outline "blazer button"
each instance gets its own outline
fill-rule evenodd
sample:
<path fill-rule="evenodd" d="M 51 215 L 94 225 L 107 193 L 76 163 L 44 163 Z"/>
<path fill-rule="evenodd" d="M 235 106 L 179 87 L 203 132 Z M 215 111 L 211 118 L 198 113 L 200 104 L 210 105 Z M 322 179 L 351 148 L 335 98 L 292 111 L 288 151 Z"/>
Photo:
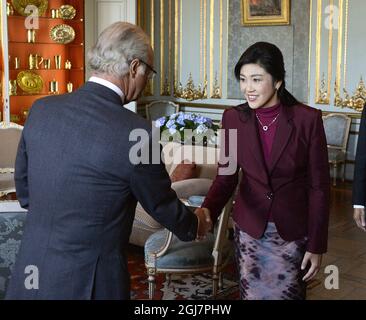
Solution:
<path fill-rule="evenodd" d="M 268 200 L 272 200 L 274 195 L 272 192 L 268 192 L 270 193 L 266 193 L 268 194 L 266 195 Z"/>

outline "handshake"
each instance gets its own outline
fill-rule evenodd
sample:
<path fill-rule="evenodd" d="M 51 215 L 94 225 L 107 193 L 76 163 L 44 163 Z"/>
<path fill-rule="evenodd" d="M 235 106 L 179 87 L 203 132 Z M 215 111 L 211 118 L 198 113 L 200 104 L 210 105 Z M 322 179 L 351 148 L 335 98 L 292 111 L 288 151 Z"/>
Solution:
<path fill-rule="evenodd" d="M 198 218 L 198 223 L 196 241 L 204 240 L 206 236 L 209 231 L 211 231 L 213 226 L 212 221 L 210 215 L 210 211 L 206 208 L 197 208 L 194 213 Z"/>

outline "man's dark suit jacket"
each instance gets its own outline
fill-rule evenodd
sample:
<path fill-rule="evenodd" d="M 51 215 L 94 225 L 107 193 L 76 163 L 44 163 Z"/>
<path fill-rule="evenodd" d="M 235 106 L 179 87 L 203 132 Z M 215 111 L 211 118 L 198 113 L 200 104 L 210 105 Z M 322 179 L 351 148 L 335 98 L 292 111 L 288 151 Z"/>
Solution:
<path fill-rule="evenodd" d="M 291 107 L 283 106 L 277 121 L 277 128 L 271 153 L 271 163 L 268 169 L 265 164 L 255 114 L 246 104 L 225 111 L 222 122 L 223 129 L 237 129 L 237 159 L 232 159 L 243 172 L 243 176 L 235 202 L 233 217 L 240 228 L 254 238 L 258 239 L 264 234 L 270 210 L 280 236 L 287 241 L 291 241 L 308 237 L 307 250 L 313 253 L 326 253 L 328 229 L 330 180 L 326 140 L 320 111 L 301 104 Z M 210 209 L 214 222 L 237 184 L 238 169 L 235 174 L 217 176 L 202 206 Z M 225 151 L 227 155 L 233 146 L 225 134 Z M 219 167 L 226 167 L 223 163 Z"/>
<path fill-rule="evenodd" d="M 366 206 L 366 104 L 362 113 L 360 126 L 357 147 L 355 163 L 354 177 L 353 184 L 353 194 L 352 196 L 354 205 L 361 205 Z"/>
<path fill-rule="evenodd" d="M 182 240 L 188 241 L 196 238 L 197 218 L 177 198 L 171 187 L 170 179 L 162 163 L 153 165 L 132 164 L 129 159 L 130 148 L 137 143 L 129 140 L 130 132 L 137 128 L 146 130 L 151 135 L 151 125 L 145 120 L 122 106 L 121 98 L 109 88 L 88 81 L 83 87 L 71 94 L 49 97 L 37 101 L 32 108 L 24 128 L 18 151 L 15 174 L 17 195 L 22 206 L 29 209 L 21 245 L 7 292 L 7 299 L 128 299 L 130 294 L 128 269 L 124 249 L 130 236 L 137 199 L 151 216 L 172 231 Z M 30 265 L 37 266 L 39 273 L 39 289 L 28 290 L 25 286 L 26 275 L 25 268 Z"/>

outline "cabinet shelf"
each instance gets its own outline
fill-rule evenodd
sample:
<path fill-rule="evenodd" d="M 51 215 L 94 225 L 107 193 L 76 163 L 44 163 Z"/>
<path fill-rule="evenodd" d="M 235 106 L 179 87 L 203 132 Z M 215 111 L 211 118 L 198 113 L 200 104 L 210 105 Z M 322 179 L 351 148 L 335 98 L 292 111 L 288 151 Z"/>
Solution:
<path fill-rule="evenodd" d="M 55 94 L 47 92 L 43 92 L 41 93 L 34 94 L 28 93 L 19 93 L 16 95 L 11 95 L 10 98 L 25 97 L 38 97 L 54 95 L 60 95 L 68 92 L 60 92 L 57 94 Z"/>
<path fill-rule="evenodd" d="M 39 42 L 31 43 L 24 41 L 14 41 L 10 40 L 9 43 L 12 44 L 19 44 L 34 45 L 32 46 L 39 45 L 57 45 L 62 46 L 77 47 L 84 46 L 84 44 L 83 43 L 75 44 L 71 43 L 67 44 L 63 44 L 54 42 Z"/>
<path fill-rule="evenodd" d="M 82 23 L 85 21 L 82 19 L 64 19 L 60 18 L 44 17 L 37 17 L 41 20 L 45 20 L 58 21 L 66 23 L 72 22 L 70 23 Z M 19 15 L 10 15 L 9 14 L 8 19 L 16 19 L 25 20 L 27 17 Z"/>
<path fill-rule="evenodd" d="M 84 68 L 78 68 L 64 69 L 66 68 L 58 69 L 50 68 L 52 69 L 47 69 L 41 68 L 43 69 L 37 69 L 21 68 L 17 69 L 11 68 L 8 70 L 13 71 L 18 71 L 16 72 L 25 71 L 31 71 L 35 72 L 44 71 L 60 71 L 64 72 L 65 71 L 84 71 Z"/>

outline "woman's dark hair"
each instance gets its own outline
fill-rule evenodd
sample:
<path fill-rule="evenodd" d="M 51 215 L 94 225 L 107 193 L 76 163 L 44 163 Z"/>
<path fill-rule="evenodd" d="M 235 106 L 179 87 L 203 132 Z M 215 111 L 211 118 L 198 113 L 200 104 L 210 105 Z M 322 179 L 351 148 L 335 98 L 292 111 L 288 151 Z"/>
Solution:
<path fill-rule="evenodd" d="M 284 105 L 291 106 L 295 105 L 299 103 L 297 99 L 290 93 L 289 93 L 285 87 L 285 72 L 284 61 L 283 56 L 279 48 L 273 44 L 266 42 L 257 42 L 248 48 L 242 55 L 237 63 L 235 67 L 235 76 L 238 81 L 240 80 L 240 71 L 243 65 L 250 64 L 258 64 L 264 69 L 273 77 L 274 81 L 283 81 L 278 91 L 278 95 L 280 102 Z"/>

